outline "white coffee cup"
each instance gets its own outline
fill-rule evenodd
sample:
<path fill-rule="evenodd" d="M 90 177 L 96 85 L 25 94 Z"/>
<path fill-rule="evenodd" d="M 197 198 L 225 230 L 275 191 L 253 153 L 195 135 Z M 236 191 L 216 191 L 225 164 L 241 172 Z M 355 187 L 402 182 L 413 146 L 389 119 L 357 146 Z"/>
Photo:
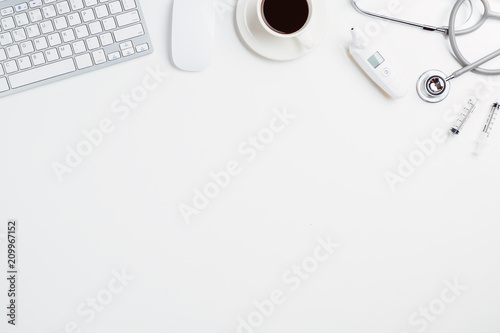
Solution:
<path fill-rule="evenodd" d="M 303 26 L 298 30 L 291 33 L 287 33 L 281 32 L 271 26 L 268 22 L 265 17 L 264 8 L 264 1 L 273 1 L 275 0 L 257 0 L 257 15 L 260 23 L 267 33 L 273 36 L 280 38 L 292 38 L 296 39 L 307 49 L 313 48 L 316 44 L 315 40 L 311 36 L 307 28 L 310 24 L 313 13 L 313 4 L 314 0 L 303 0 L 307 2 L 309 8 L 308 15 L 307 19 Z"/>

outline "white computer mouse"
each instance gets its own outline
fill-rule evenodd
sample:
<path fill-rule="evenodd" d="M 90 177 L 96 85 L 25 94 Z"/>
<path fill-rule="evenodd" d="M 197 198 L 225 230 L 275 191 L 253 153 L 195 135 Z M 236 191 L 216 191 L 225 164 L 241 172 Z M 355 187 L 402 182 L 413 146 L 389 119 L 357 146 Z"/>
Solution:
<path fill-rule="evenodd" d="M 202 71 L 208 67 L 212 61 L 215 25 L 215 10 L 213 4 L 213 0 L 174 0 L 173 7 L 172 30 L 172 58 L 175 65 L 180 69 L 187 71 Z"/>

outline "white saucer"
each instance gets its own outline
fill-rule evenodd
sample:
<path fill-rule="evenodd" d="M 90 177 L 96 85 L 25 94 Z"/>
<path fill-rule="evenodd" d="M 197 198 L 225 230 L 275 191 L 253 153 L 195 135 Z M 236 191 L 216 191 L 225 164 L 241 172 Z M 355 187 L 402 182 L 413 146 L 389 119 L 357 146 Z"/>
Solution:
<path fill-rule="evenodd" d="M 237 5 L 236 14 L 236 21 L 240 37 L 249 48 L 258 54 L 271 60 L 286 61 L 297 59 L 311 52 L 321 41 L 325 35 L 328 22 L 327 5 L 326 0 L 313 0 L 314 9 L 311 20 L 307 29 L 310 35 L 316 42 L 315 47 L 308 49 L 301 44 L 296 38 L 281 38 L 273 36 L 266 31 L 259 22 L 257 14 L 257 0 L 239 0 Z"/>

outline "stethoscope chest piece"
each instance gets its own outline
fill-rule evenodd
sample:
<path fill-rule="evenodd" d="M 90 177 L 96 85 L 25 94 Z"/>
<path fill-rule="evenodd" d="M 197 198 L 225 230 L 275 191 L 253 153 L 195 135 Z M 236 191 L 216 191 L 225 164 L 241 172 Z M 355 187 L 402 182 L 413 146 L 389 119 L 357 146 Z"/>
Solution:
<path fill-rule="evenodd" d="M 447 79 L 447 75 L 442 72 L 437 70 L 430 70 L 421 75 L 417 82 L 417 92 L 421 99 L 427 102 L 434 103 L 439 102 L 443 100 L 448 96 L 450 88 L 450 83 Z"/>

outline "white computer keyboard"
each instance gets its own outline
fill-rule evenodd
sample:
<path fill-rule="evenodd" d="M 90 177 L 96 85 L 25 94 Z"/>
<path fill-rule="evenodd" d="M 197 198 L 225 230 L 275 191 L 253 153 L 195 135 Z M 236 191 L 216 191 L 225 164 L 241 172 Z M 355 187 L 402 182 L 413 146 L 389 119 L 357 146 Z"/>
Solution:
<path fill-rule="evenodd" d="M 151 53 L 152 47 L 138 0 L 34 0 L 30 1 L 8 0 L 0 0 L 0 97 L 121 62 Z"/>

